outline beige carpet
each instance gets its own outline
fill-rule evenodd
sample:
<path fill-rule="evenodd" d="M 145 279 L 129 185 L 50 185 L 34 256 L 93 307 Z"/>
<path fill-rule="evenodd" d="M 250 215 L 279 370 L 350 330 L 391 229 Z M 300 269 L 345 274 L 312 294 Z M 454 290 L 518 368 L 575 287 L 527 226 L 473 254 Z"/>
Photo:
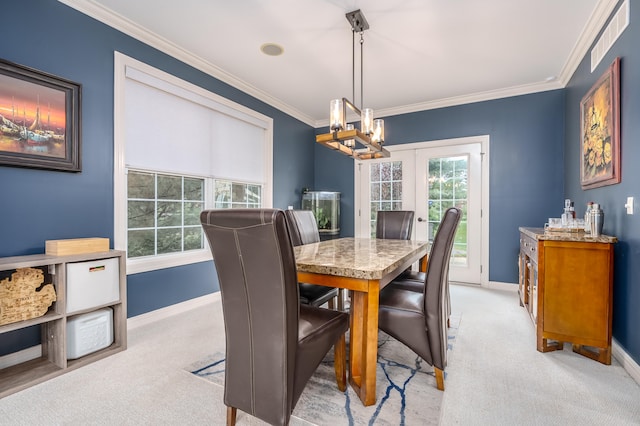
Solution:
<path fill-rule="evenodd" d="M 441 425 L 640 425 L 640 388 L 615 359 L 609 367 L 572 352 L 570 344 L 566 344 L 563 351 L 541 353 L 537 351 L 534 327 L 524 309 L 520 307 L 516 293 L 457 286 L 452 286 L 452 304 L 465 314 L 456 339 L 456 348 L 449 360 L 447 383 L 441 413 Z"/>
<path fill-rule="evenodd" d="M 567 348 L 564 352 L 541 354 L 536 351 L 532 325 L 519 305 L 515 293 L 495 291 L 472 287 L 451 286 L 453 312 L 463 314 L 454 349 L 449 360 L 441 413 L 441 424 L 445 425 L 602 424 L 623 425 L 640 424 L 640 387 L 617 365 L 605 366 L 575 354 Z M 0 425 L 224 425 L 225 408 L 222 402 L 222 387 L 213 385 L 184 370 L 186 366 L 213 354 L 223 338 L 222 316 L 218 302 L 130 330 L 128 350 L 0 400 Z M 239 413 L 238 425 L 263 425 L 260 421 Z M 293 426 L 312 424 L 298 419 L 292 419 Z"/>
<path fill-rule="evenodd" d="M 300 420 L 319 425 L 358 425 L 365 424 L 388 425 L 438 425 L 443 392 L 437 390 L 433 368 L 404 345 L 381 331 L 379 334 L 377 368 L 377 400 L 375 405 L 364 407 L 355 393 L 349 386 L 345 392 L 340 392 L 336 387 L 333 359 L 333 352 L 329 353 L 307 384 L 293 412 L 294 419 Z M 208 357 L 186 367 L 193 375 L 220 387 L 224 386 L 225 362 L 224 344 L 221 344 L 220 350 Z M 456 335 L 461 318 L 457 315 L 451 317 L 451 327 L 448 332 L 449 344 L 449 355 L 454 349 Z"/>

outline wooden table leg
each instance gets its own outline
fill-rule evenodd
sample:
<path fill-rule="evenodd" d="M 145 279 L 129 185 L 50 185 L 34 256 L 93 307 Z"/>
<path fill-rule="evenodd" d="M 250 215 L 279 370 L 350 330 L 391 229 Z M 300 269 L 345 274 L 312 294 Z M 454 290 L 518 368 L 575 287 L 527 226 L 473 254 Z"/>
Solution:
<path fill-rule="evenodd" d="M 349 357 L 349 382 L 359 395 L 362 376 L 362 363 L 363 311 L 363 301 L 365 293 L 353 291 L 352 294 L 350 309 L 351 309 L 350 322 Z"/>
<path fill-rule="evenodd" d="M 364 376 L 362 381 L 361 394 L 361 400 L 365 406 L 373 405 L 376 401 L 376 380 L 377 358 L 378 336 L 378 316 L 379 294 L 379 282 L 370 282 L 369 290 L 365 298 L 366 302 L 364 308 L 364 322 L 363 326 L 364 330 L 363 342 L 364 346 L 364 364 L 363 368 Z"/>
<path fill-rule="evenodd" d="M 428 255 L 426 255 L 422 257 L 419 262 L 419 271 L 422 272 L 426 272 L 426 271 L 428 267 Z"/>
<path fill-rule="evenodd" d="M 371 280 L 368 293 L 354 292 L 352 300 L 350 347 L 350 383 L 365 406 L 373 405 L 376 401 L 376 378 L 377 360 L 378 324 L 379 282 Z"/>

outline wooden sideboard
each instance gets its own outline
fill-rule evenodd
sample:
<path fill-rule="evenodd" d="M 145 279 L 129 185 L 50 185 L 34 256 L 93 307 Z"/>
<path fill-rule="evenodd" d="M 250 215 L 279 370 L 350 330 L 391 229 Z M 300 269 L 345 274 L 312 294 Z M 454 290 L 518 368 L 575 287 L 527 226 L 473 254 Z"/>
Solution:
<path fill-rule="evenodd" d="M 537 351 L 546 352 L 562 349 L 564 341 L 572 343 L 573 351 L 608 365 L 611 361 L 613 277 L 613 245 L 618 240 L 614 237 L 603 235 L 595 237 L 582 233 L 546 232 L 541 228 L 520 228 L 519 283 L 520 304 L 526 308 L 536 328 Z"/>

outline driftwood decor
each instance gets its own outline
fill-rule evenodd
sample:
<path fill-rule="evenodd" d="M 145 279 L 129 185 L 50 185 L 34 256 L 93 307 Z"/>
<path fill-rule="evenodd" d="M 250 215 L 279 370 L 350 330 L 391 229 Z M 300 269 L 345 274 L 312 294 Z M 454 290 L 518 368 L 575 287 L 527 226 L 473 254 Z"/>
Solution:
<path fill-rule="evenodd" d="M 42 270 L 34 268 L 18 268 L 11 276 L 0 281 L 0 325 L 12 323 L 39 317 L 44 315 L 56 298 L 55 288 L 52 284 L 44 284 L 44 274 Z"/>

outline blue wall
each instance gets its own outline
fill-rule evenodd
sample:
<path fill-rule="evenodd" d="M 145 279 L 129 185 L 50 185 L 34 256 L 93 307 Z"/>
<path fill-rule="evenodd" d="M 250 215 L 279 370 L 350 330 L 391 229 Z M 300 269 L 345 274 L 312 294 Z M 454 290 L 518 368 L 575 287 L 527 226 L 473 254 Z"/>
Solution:
<path fill-rule="evenodd" d="M 605 232 L 617 236 L 614 300 L 614 336 L 635 360 L 640 363 L 640 334 L 635 326 L 640 323 L 639 266 L 633 262 L 639 251 L 637 214 L 629 217 L 621 212 L 626 196 L 640 197 L 636 185 L 640 171 L 634 166 L 640 157 L 639 134 L 640 96 L 640 55 L 633 47 L 640 37 L 637 25 L 640 11 L 631 7 L 631 23 L 593 75 L 585 57 L 566 89 L 384 118 L 390 145 L 489 134 L 491 147 L 490 206 L 490 281 L 517 282 L 518 226 L 541 226 L 549 216 L 559 216 L 565 196 L 574 199 L 579 210 L 589 200 L 599 201 L 606 211 Z M 0 166 L 0 196 L 4 203 L 0 213 L 0 257 L 44 252 L 44 240 L 98 236 L 113 238 L 113 54 L 116 50 L 274 118 L 274 207 L 286 208 L 289 204 L 299 208 L 301 187 L 342 192 L 342 235 L 353 235 L 353 161 L 314 143 L 312 128 L 246 94 L 58 2 L 47 0 L 3 1 L 0 52 L 2 58 L 75 81 L 83 84 L 82 129 L 82 173 L 77 174 Z M 578 132 L 579 100 L 616 56 L 622 56 L 622 184 L 582 192 L 579 181 Z M 218 290 L 211 261 L 199 264 L 128 276 L 129 317 Z M 29 331 L 18 336 L 14 333 L 0 336 L 0 356 L 27 346 L 37 332 Z M 25 16 L 29 17 L 29 31 L 25 31 Z"/>
<path fill-rule="evenodd" d="M 586 55 L 565 89 L 561 90 L 420 112 L 385 118 L 385 136 L 389 144 L 417 142 L 486 134 L 490 135 L 491 172 L 490 177 L 490 263 L 489 280 L 516 283 L 518 278 L 515 258 L 519 249 L 518 226 L 541 226 L 549 218 L 561 215 L 564 197 L 574 199 L 578 215 L 583 215 L 587 201 L 600 202 L 605 212 L 604 233 L 616 236 L 619 240 L 615 248 L 613 336 L 636 363 L 640 363 L 640 308 L 640 265 L 637 261 L 640 250 L 640 188 L 637 183 L 640 179 L 640 169 L 637 165 L 640 157 L 640 122 L 637 118 L 640 114 L 640 53 L 637 48 L 640 34 L 640 8 L 631 6 L 630 25 L 613 46 L 594 73 L 590 73 L 590 55 Z M 580 184 L 580 163 L 579 108 L 580 100 L 618 55 L 621 59 L 621 115 L 622 183 L 583 191 Z M 353 203 L 353 164 L 336 158 L 341 155 L 317 145 L 315 157 L 315 189 L 342 191 L 342 235 L 353 235 L 354 224 Z M 623 207 L 627 196 L 635 196 L 636 210 L 633 216 L 626 215 Z M 316 134 L 327 130 L 319 129 Z"/>
<path fill-rule="evenodd" d="M 615 338 L 636 361 L 640 364 L 640 332 L 638 326 L 640 322 L 640 265 L 638 261 L 640 252 L 640 169 L 638 165 L 640 158 L 640 82 L 640 52 L 637 45 L 640 40 L 640 8 L 638 3 L 630 2 L 630 24 L 593 72 L 590 71 L 590 56 L 584 58 L 566 88 L 566 110 L 567 124 L 565 132 L 565 195 L 575 201 L 579 214 L 583 214 L 588 200 L 600 203 L 605 213 L 604 233 L 616 236 L 619 241 L 615 248 L 613 334 Z M 580 181 L 580 100 L 612 63 L 616 57 L 620 57 L 621 91 L 621 183 L 582 191 Z M 624 205 L 628 196 L 635 197 L 635 215 L 626 215 Z"/>
<path fill-rule="evenodd" d="M 70 173 L 0 166 L 0 197 L 3 201 L 0 211 L 0 257 L 43 253 L 45 240 L 99 236 L 113 238 L 113 106 L 114 54 L 116 50 L 269 116 L 274 119 L 274 207 L 285 208 L 289 205 L 300 206 L 300 188 L 313 186 L 314 129 L 309 126 L 250 96 L 56 1 L 47 0 L 3 1 L 0 52 L 1 58 L 65 78 L 82 84 L 82 173 Z M 133 316 L 209 293 L 218 289 L 212 261 L 197 264 L 128 276 L 128 315 Z M 0 334 L 0 356 L 31 345 L 37 332 Z M 28 16 L 28 30 L 24 25 Z"/>
<path fill-rule="evenodd" d="M 559 216 L 563 206 L 563 170 L 564 93 L 560 90 L 548 92 L 407 114 L 385 118 L 385 137 L 390 145 L 481 135 L 490 135 L 490 232 L 489 236 L 490 262 L 489 279 L 493 281 L 517 283 L 517 257 L 519 250 L 519 226 L 542 226 L 550 216 Z M 315 189 L 341 191 L 341 235 L 354 235 L 354 183 L 353 160 L 319 145 L 316 149 Z"/>

